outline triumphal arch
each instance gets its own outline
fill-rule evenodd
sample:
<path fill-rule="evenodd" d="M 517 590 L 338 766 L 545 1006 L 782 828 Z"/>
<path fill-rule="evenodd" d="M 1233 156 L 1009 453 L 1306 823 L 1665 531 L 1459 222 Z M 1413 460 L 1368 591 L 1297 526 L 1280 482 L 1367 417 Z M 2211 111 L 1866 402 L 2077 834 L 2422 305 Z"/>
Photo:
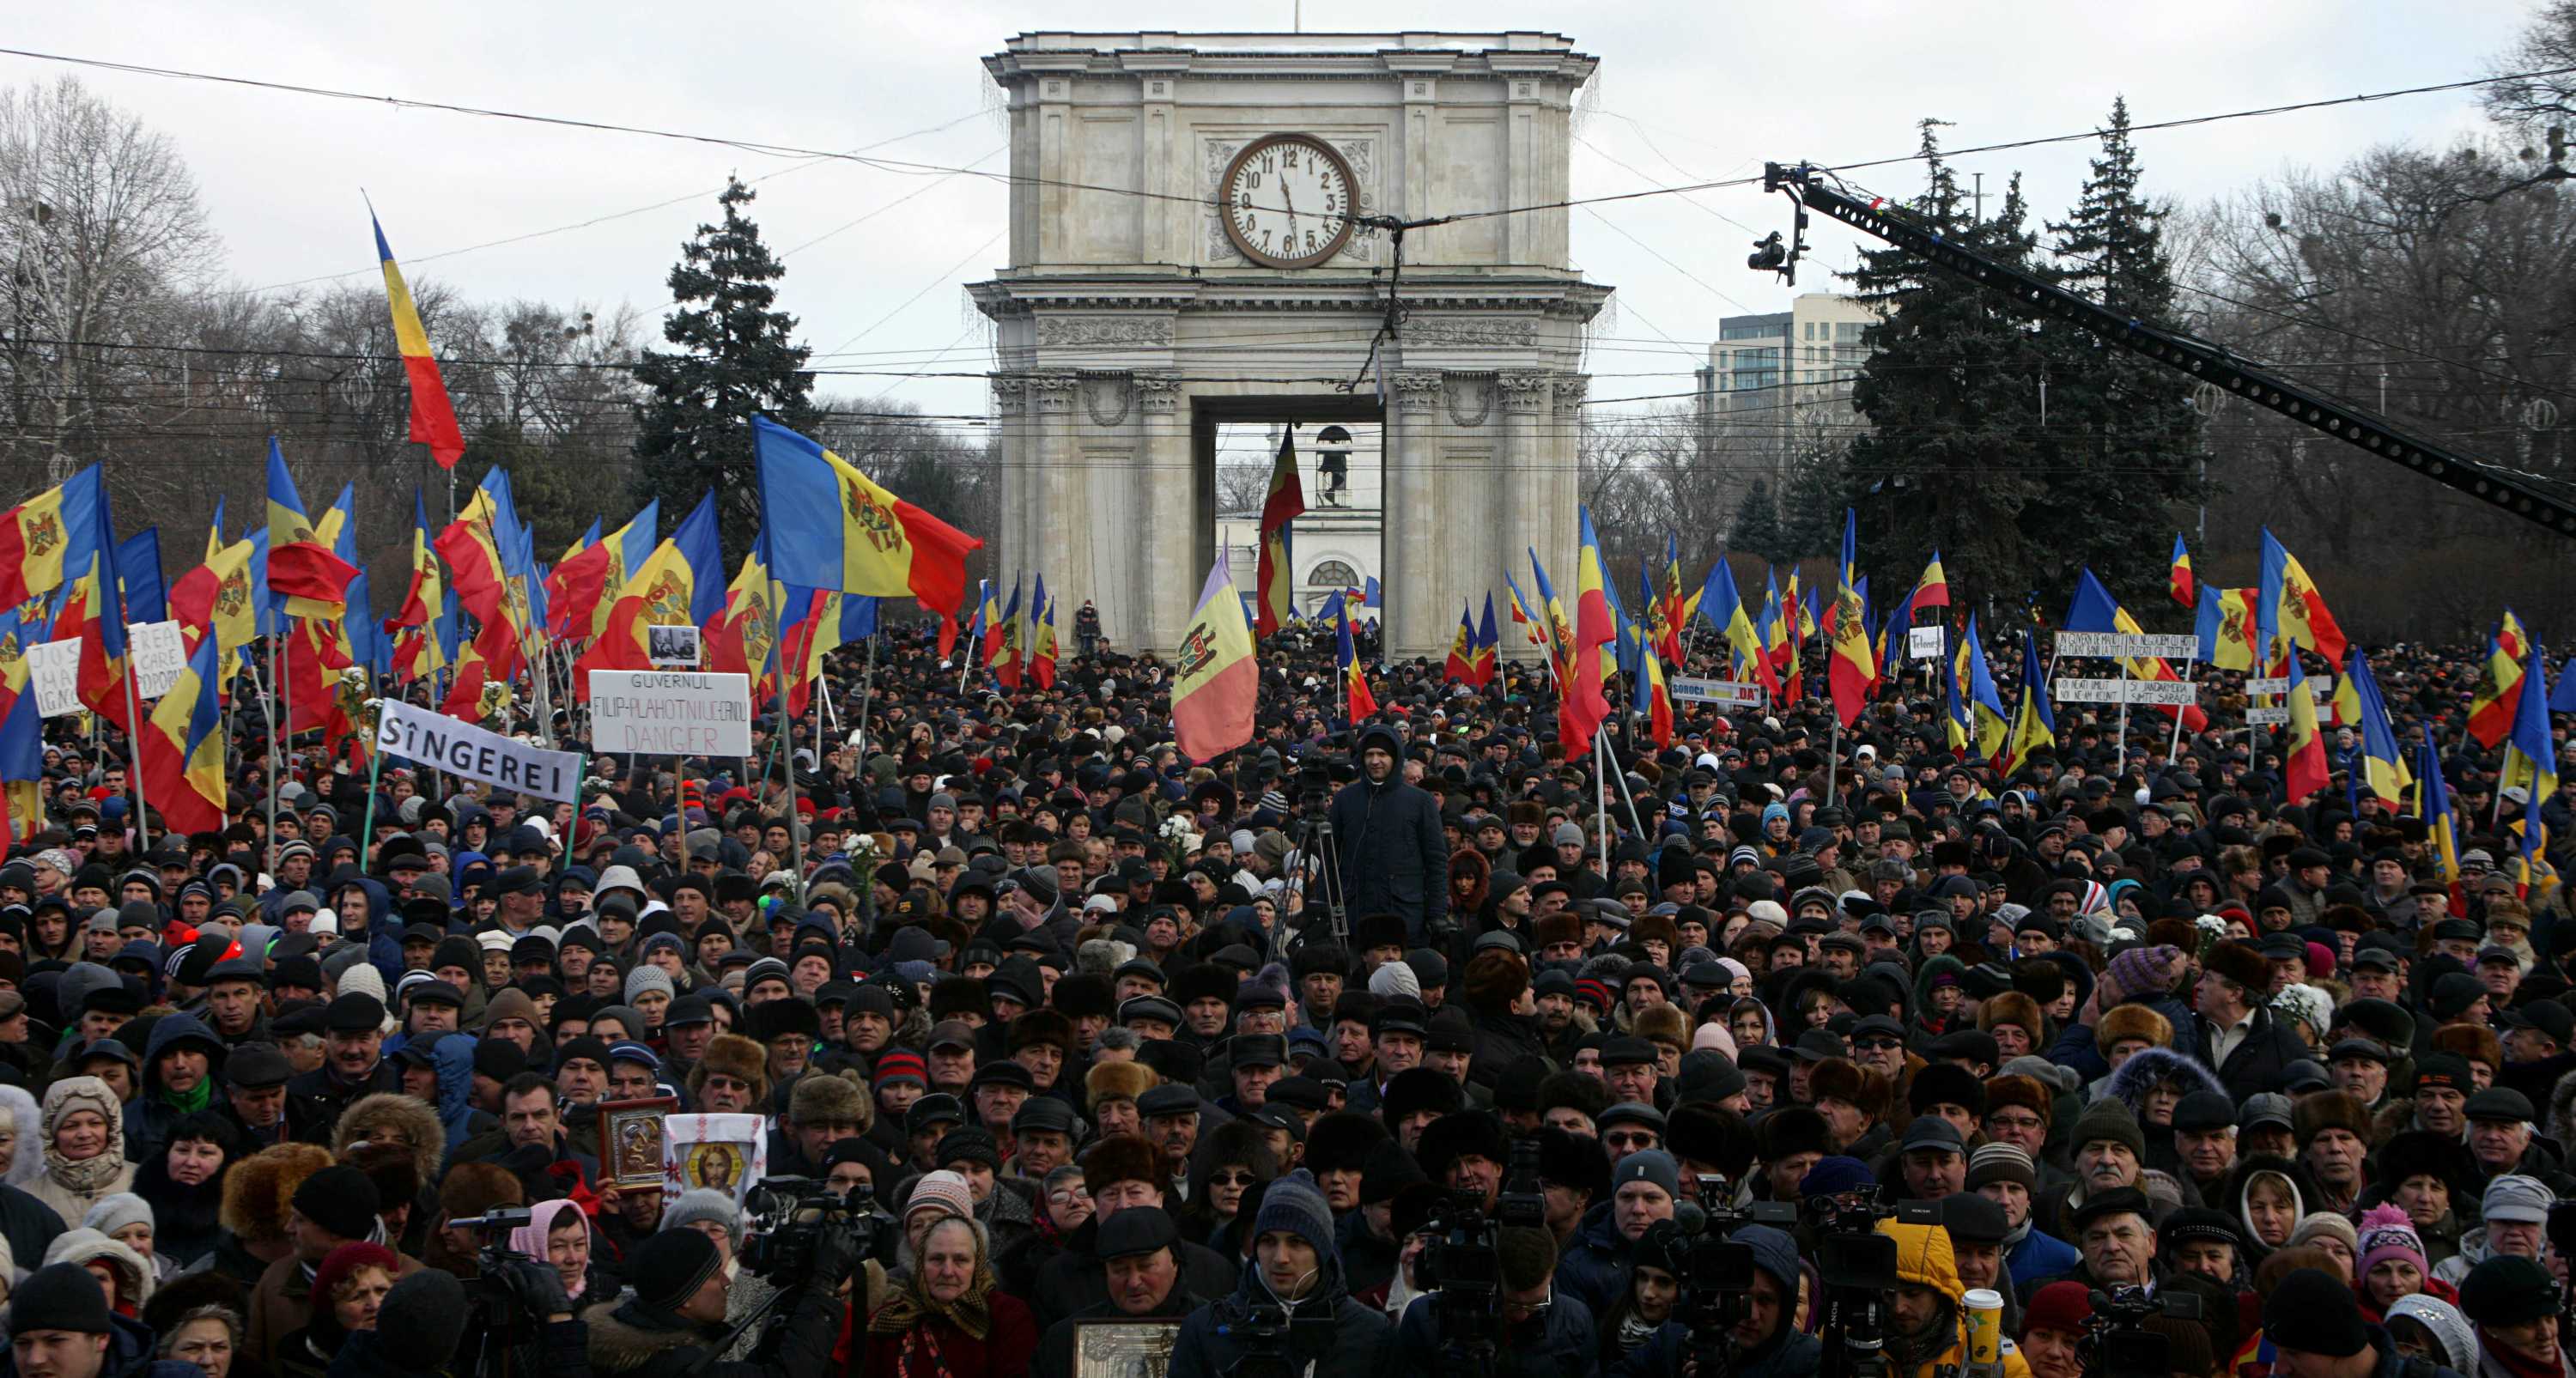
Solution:
<path fill-rule="evenodd" d="M 1226 422 L 1383 422 L 1384 610 L 1390 655 L 1442 654 L 1465 603 L 1481 604 L 1533 547 L 1562 585 L 1571 582 L 1577 507 L 1576 438 L 1586 394 L 1582 335 L 1611 290 L 1583 281 L 1568 252 L 1567 200 L 1574 103 L 1598 64 L 1559 34 L 1514 31 L 1342 34 L 1022 33 L 984 63 L 1007 100 L 1011 160 L 1009 266 L 969 290 L 999 334 L 993 405 L 1004 481 L 996 568 L 1042 572 L 1065 612 L 1091 598 L 1114 646 L 1170 653 L 1215 556 L 1215 433 Z"/>

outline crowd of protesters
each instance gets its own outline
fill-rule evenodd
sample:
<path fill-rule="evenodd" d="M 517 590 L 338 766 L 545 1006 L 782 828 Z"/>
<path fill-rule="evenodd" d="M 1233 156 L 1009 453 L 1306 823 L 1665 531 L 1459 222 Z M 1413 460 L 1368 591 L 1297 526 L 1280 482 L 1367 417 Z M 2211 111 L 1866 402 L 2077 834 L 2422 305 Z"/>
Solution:
<path fill-rule="evenodd" d="M 576 1374 L 1072 1375 L 1087 1324 L 1162 1324 L 1176 1378 L 1225 1374 L 1266 1345 L 1335 1378 L 1442 1371 L 1479 1337 L 1497 1373 L 1682 1375 L 1714 1344 L 1736 1378 L 1797 1378 L 1822 1362 L 1816 1213 L 1736 1230 L 1756 1265 L 1732 1331 L 1691 1333 L 1688 1218 L 1759 1202 L 1924 1201 L 1938 1220 L 1888 1218 L 1898 1265 L 1885 1353 L 1897 1378 L 1958 1373 L 1971 1291 L 2002 1298 L 2005 1374 L 2077 1378 L 2096 1298 L 2195 1296 L 2200 1319 L 2154 1316 L 2177 1378 L 2576 1375 L 2558 1346 L 2565 1264 L 2550 1231 L 2576 1112 L 2563 797 L 2527 871 L 2495 759 L 2462 732 L 2477 660 L 2419 650 L 2378 663 L 2401 738 L 2437 742 L 2455 810 L 2457 877 L 2427 821 L 2346 786 L 2354 745 L 2336 742 L 2332 789 L 2285 799 L 2277 750 L 2220 686 L 2206 734 L 2059 707 L 2057 743 L 2000 774 L 1949 749 L 1938 704 L 1890 694 L 1839 735 L 1816 700 L 1724 715 L 1687 705 L 1667 748 L 1614 729 L 1612 780 L 1558 740 L 1546 671 L 1521 664 L 1471 691 L 1422 661 L 1384 669 L 1375 719 L 1345 724 L 1329 647 L 1266 642 L 1256 740 L 1212 764 L 1173 749 L 1165 667 L 1108 650 L 1067 660 L 1053 688 L 998 691 L 914 634 L 894 633 L 867 675 L 834 675 L 831 717 L 759 725 L 754 761 L 593 758 L 579 801 L 531 800 L 393 759 L 374 772 L 309 740 L 271 789 L 255 701 L 236 705 L 231 827 L 190 837 L 138 832 L 122 756 L 67 734 L 47 752 L 46 818 L 0 867 L 0 1251 L 12 1371 L 34 1377 L 478 1374 L 511 1363 Z M 601 1105 L 659 1097 L 685 1112 L 762 1116 L 768 1176 L 815 1178 L 880 1220 L 881 1250 L 834 1242 L 794 1274 L 748 1268 L 738 1192 L 640 1186 L 602 1165 Z M 1543 1199 L 1543 1223 L 1498 1230 L 1491 1328 L 1444 1327 L 1425 1262 L 1439 1211 L 1523 1188 Z M 505 1235 L 462 1223 L 521 1210 Z"/>

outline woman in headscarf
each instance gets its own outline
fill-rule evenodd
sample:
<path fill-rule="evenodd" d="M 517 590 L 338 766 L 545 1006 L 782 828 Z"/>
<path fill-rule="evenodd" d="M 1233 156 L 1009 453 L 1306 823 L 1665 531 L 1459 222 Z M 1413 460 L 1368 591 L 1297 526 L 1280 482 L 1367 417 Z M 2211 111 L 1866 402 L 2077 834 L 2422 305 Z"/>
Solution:
<path fill-rule="evenodd" d="M 2240 1226 L 2240 1240 L 2248 1270 L 2275 1251 L 2288 1246 L 2303 1220 L 2319 1206 L 2319 1198 L 2303 1166 L 2283 1157 L 2259 1156 L 2242 1160 L 2230 1177 L 2223 1202 L 2214 1203 L 2234 1215 Z"/>
<path fill-rule="evenodd" d="M 867 1322 L 868 1372 L 895 1378 L 1022 1378 L 1038 1338 L 1033 1315 L 1023 1301 L 999 1290 L 988 1261 L 985 1228 L 970 1217 L 952 1214 L 939 1217 L 923 1234 L 916 1269 Z M 846 1362 L 849 1337 L 845 1335 L 835 1359 Z"/>
<path fill-rule="evenodd" d="M 50 1244 L 38 1266 L 68 1262 L 85 1268 L 106 1285 L 111 1294 L 110 1307 L 118 1315 L 137 1318 L 158 1284 L 150 1264 L 130 1247 L 85 1226 L 66 1231 Z"/>
<path fill-rule="evenodd" d="M 6 1118 L 0 1118 L 0 1183 L 24 1189 L 43 1173 L 45 1166 L 39 1147 L 42 1137 L 42 1115 L 34 1095 L 20 1086 L 0 1084 L 0 1109 L 6 1109 Z"/>
<path fill-rule="evenodd" d="M 552 1266 L 571 1300 L 578 1304 L 587 1295 L 603 1295 L 615 1290 L 593 1267 L 593 1243 L 588 1217 L 571 1199 L 559 1198 L 538 1203 L 530 1208 L 530 1223 L 510 1231 L 508 1246 L 523 1256 Z"/>
<path fill-rule="evenodd" d="M 102 1080 L 91 1076 L 73 1076 L 57 1082 L 46 1092 L 41 1109 L 43 1174 L 24 1189 L 56 1210 L 67 1227 L 78 1227 L 90 1208 L 104 1197 L 131 1189 L 135 1168 L 125 1160 L 121 1105 Z"/>
<path fill-rule="evenodd" d="M 375 1329 L 379 1311 L 398 1271 L 399 1260 L 392 1251 L 379 1244 L 358 1241 L 337 1247 L 317 1267 L 313 1281 L 311 1318 L 305 1326 L 283 1336 L 278 1342 L 274 1368 L 276 1378 L 324 1378 L 349 1335 Z"/>

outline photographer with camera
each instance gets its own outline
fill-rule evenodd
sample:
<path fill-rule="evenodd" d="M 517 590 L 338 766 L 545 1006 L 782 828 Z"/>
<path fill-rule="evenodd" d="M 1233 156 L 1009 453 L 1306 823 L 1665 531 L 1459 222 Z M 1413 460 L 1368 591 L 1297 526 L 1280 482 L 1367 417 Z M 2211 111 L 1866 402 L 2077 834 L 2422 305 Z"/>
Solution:
<path fill-rule="evenodd" d="M 1499 1265 L 1499 1324 L 1492 1333 L 1495 1352 L 1489 1374 L 1494 1378 L 1583 1378 L 1598 1371 L 1597 1334 L 1592 1313 L 1578 1300 L 1554 1293 L 1553 1275 L 1557 1260 L 1554 1240 L 1544 1228 L 1508 1227 L 1496 1231 L 1494 1252 Z M 1438 1295 L 1422 1295 L 1408 1304 L 1396 1330 L 1396 1354 L 1402 1373 L 1436 1375 L 1456 1371 L 1440 1330 Z"/>
<path fill-rule="evenodd" d="M 1891 1327 L 1886 1339 L 1890 1378 L 1939 1378 L 1962 1367 L 1967 1353 L 1967 1330 L 1963 1302 L 1967 1290 L 1957 1271 L 1950 1239 L 1944 1227 L 1888 1219 L 1879 1221 L 1877 1232 L 1895 1240 L 1897 1285 L 1890 1308 Z M 2028 1364 L 2017 1352 L 2006 1351 L 1999 1357 L 2005 1378 L 2031 1378 Z"/>
<path fill-rule="evenodd" d="M 846 1306 L 839 1292 L 861 1261 L 859 1245 L 844 1232 L 826 1230 L 818 1237 L 810 1269 L 797 1276 L 771 1279 L 792 1294 L 780 1303 L 786 1318 L 760 1363 L 715 1359 L 729 1343 L 726 1321 L 730 1284 L 723 1254 L 707 1233 L 680 1227 L 655 1233 L 636 1252 L 627 1271 L 630 1292 L 582 1311 L 592 1371 L 600 1375 L 635 1375 L 639 1378 L 762 1378 L 773 1373 L 794 1378 L 821 1378 L 835 1371 L 834 1343 Z"/>
<path fill-rule="evenodd" d="M 1447 921 L 1449 853 L 1437 799 L 1403 778 L 1404 748 L 1396 732 L 1380 723 L 1361 728 L 1352 754 L 1361 776 L 1333 796 L 1328 813 L 1339 857 L 1338 888 L 1348 913 L 1355 915 L 1393 914 L 1405 920 L 1408 945 L 1447 946 L 1434 931 Z"/>
<path fill-rule="evenodd" d="M 1394 1327 L 1387 1317 L 1351 1298 L 1345 1286 L 1330 1210 L 1308 1174 L 1301 1169 L 1269 1184 L 1254 1224 L 1255 1257 L 1230 1296 L 1194 1311 L 1185 1321 L 1170 1356 L 1168 1378 L 1219 1378 L 1223 1375 L 1304 1374 L 1310 1366 L 1338 1378 L 1365 1378 L 1386 1370 Z"/>
<path fill-rule="evenodd" d="M 1820 1340 L 1800 1330 L 1794 1320 L 1801 1281 L 1798 1247 L 1791 1235 L 1775 1227 L 1755 1224 L 1739 1227 L 1726 1240 L 1750 1250 L 1754 1272 L 1733 1326 L 1723 1336 L 1727 1378 L 1802 1378 L 1817 1371 L 1823 1355 Z M 1674 1320 L 1667 1321 L 1613 1369 L 1614 1378 L 1717 1378 L 1699 1368 L 1693 1354 L 1694 1335 L 1686 1319 L 1693 1279 L 1684 1276 L 1685 1300 Z"/>

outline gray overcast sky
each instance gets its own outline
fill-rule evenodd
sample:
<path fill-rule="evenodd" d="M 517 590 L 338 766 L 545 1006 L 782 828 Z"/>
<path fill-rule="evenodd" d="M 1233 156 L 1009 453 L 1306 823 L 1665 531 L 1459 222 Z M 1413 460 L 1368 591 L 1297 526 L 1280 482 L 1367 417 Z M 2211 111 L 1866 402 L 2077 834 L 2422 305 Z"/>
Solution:
<path fill-rule="evenodd" d="M 1308 31 L 1387 28 L 1556 29 L 1600 59 L 1598 112 L 1580 125 L 1573 178 L 1578 196 L 1750 174 L 1767 158 L 1840 162 L 1910 152 L 1919 116 L 1953 120 L 1946 139 L 1960 146 L 2093 128 L 2119 93 L 2143 122 L 2476 76 L 2535 8 L 2518 0 L 2455 0 L 2441 7 L 2351 0 L 2164 0 L 2156 5 L 1627 3 L 1602 5 L 1304 0 Z M 34 50 L 819 148 L 848 149 L 912 134 L 879 150 L 885 157 L 999 169 L 1005 134 L 977 59 L 1023 29 L 1286 29 L 1292 0 L 1230 6 L 1076 3 L 682 4 L 461 0 L 409 6 L 118 2 L 20 13 L 9 43 Z M 665 308 L 664 273 L 729 171 L 767 177 L 790 161 L 721 147 L 86 70 L 85 82 L 173 135 L 198 175 L 238 283 L 249 287 L 374 268 L 359 187 L 372 193 L 398 257 L 471 297 Z M 979 369 L 986 359 L 958 286 L 1000 266 L 1006 189 L 998 182 L 819 163 L 764 181 L 754 210 L 773 246 L 793 250 L 783 296 L 823 366 Z M 1618 322 L 1594 357 L 1596 399 L 1680 391 L 1693 363 L 1657 340 L 1707 341 L 1720 315 L 1780 308 L 1788 294 L 1742 268 L 1749 232 L 1783 227 L 1785 205 L 1749 188 L 1574 211 L 1574 256 L 1590 278 L 1618 287 Z M 2440 139 L 2479 122 L 2466 91 L 2152 134 L 2141 140 L 2152 192 L 2198 203 L 2291 165 L 2329 167 L 2377 142 Z M 2089 144 L 1962 159 L 1993 190 L 2018 167 L 2043 215 L 2073 199 Z M 827 389 L 850 396 L 885 391 L 938 412 L 982 412 L 985 389 L 974 380 L 838 378 Z M 432 262 L 445 251 L 672 201 L 678 204 Z M 1851 232 L 1820 221 L 1812 237 L 1828 265 L 1851 262 Z M 53 79 L 65 66 L 7 56 L 0 80 Z M 1912 168 L 1867 173 L 1872 190 L 1906 193 L 1920 182 Z"/>

